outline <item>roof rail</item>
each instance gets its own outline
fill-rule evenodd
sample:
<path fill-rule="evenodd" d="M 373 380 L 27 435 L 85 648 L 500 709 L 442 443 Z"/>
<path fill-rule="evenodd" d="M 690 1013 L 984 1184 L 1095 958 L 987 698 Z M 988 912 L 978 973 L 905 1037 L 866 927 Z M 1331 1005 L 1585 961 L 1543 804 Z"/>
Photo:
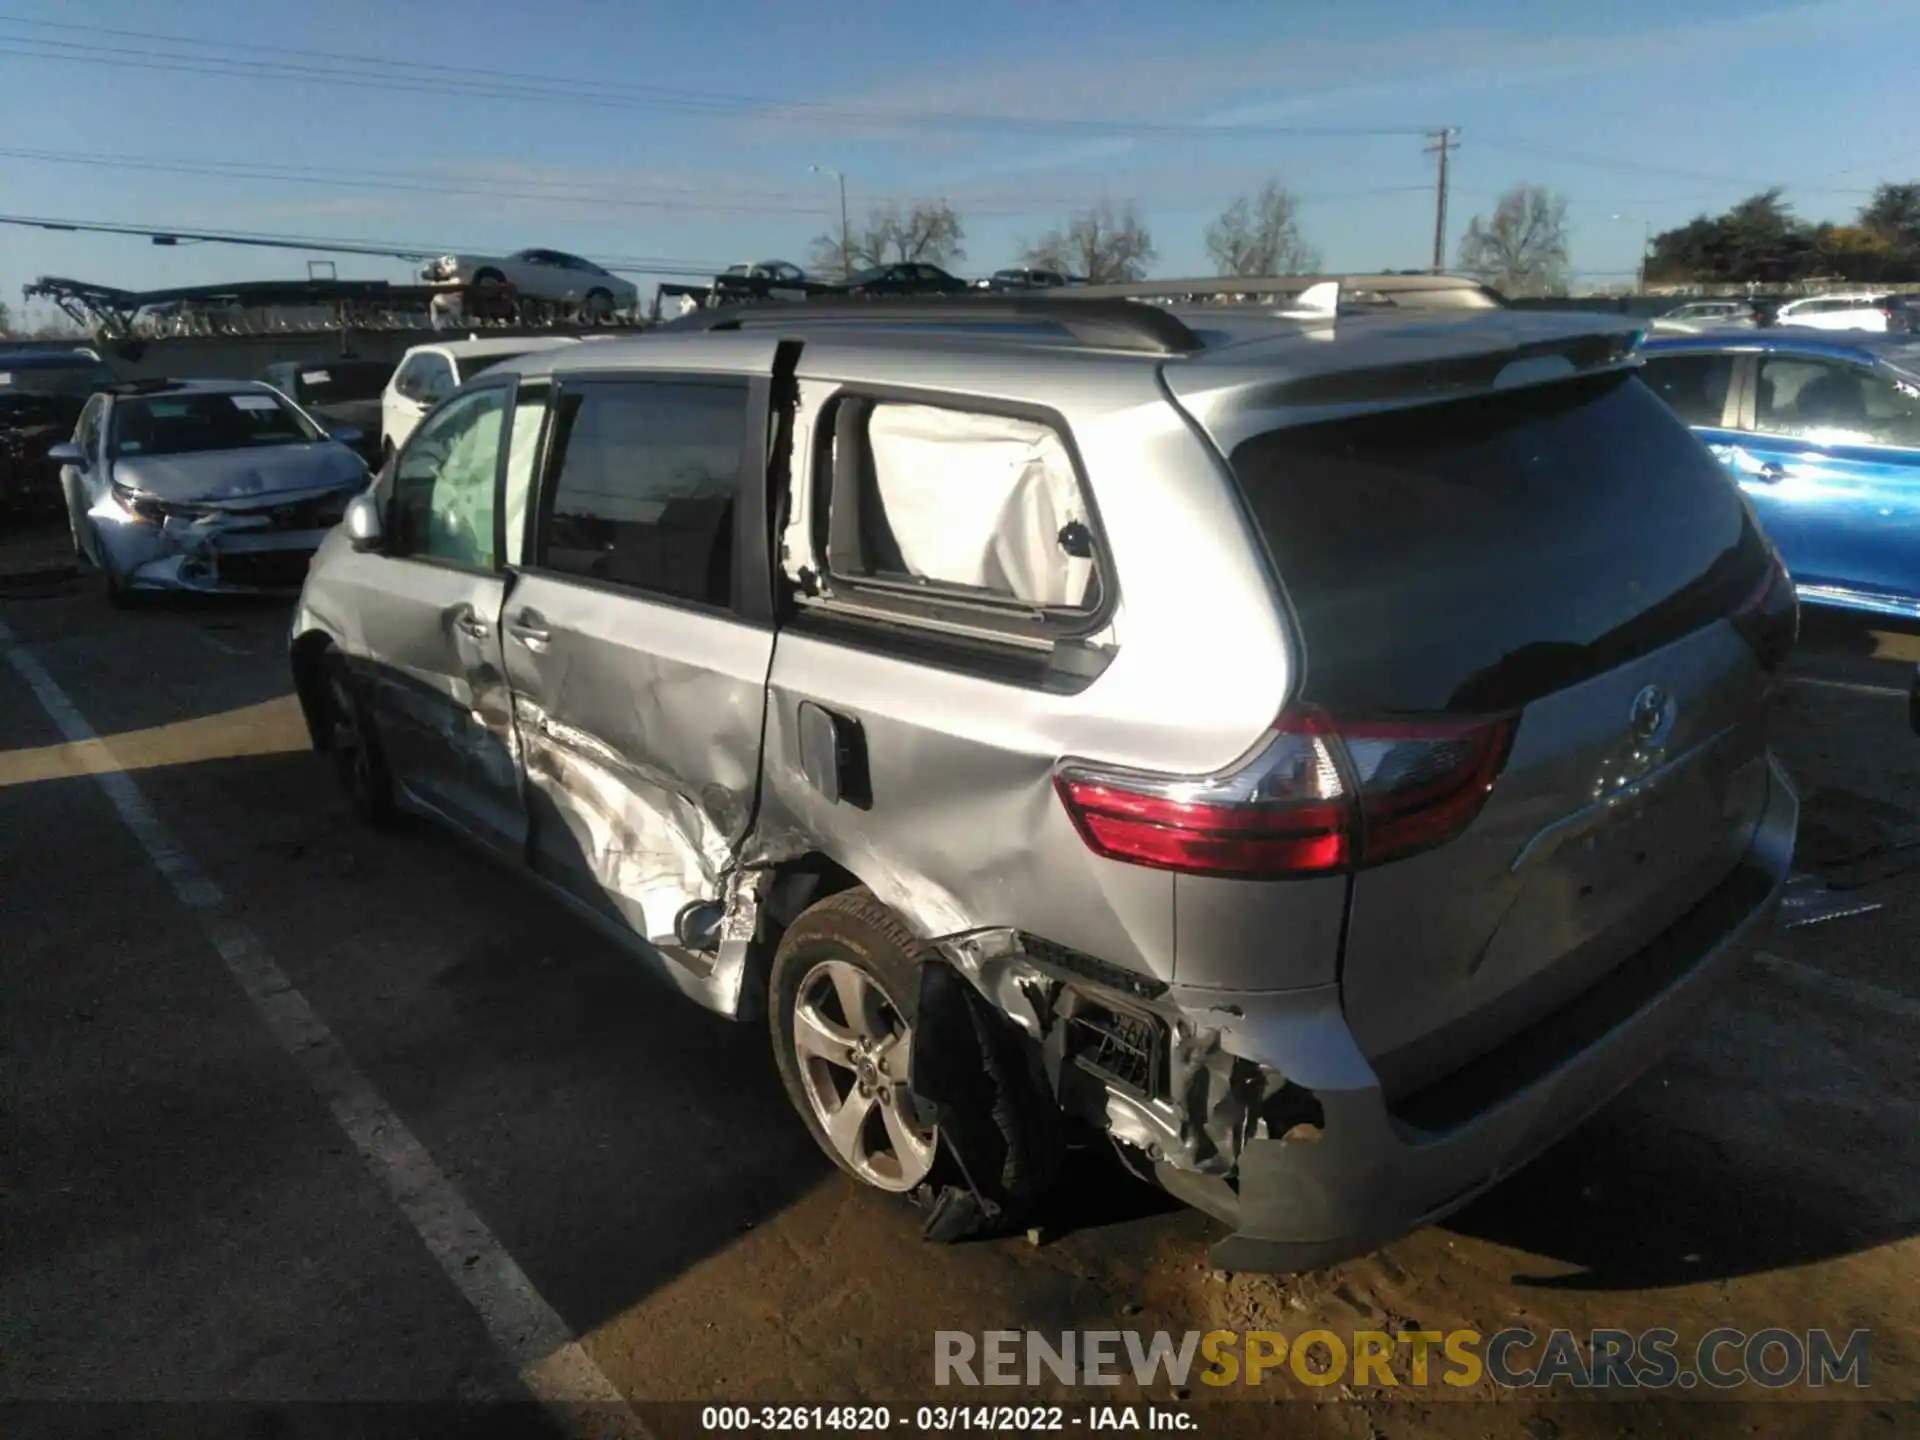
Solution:
<path fill-rule="evenodd" d="M 1161 309 L 1122 298 L 1081 298 L 1063 289 L 1032 296 L 976 295 L 928 296 L 894 300 L 853 297 L 813 297 L 803 301 L 732 305 L 697 311 L 659 326 L 658 331 L 688 330 L 705 331 L 751 328 L 845 324 L 968 325 L 1022 323 L 1051 325 L 1086 346 L 1163 355 L 1193 354 L 1205 348 L 1205 341 L 1181 320 Z"/>
<path fill-rule="evenodd" d="M 1299 296 L 1329 282 L 1338 285 L 1342 301 L 1377 297 L 1388 302 L 1413 308 L 1480 309 L 1506 307 L 1504 297 L 1482 282 L 1466 275 L 1411 273 L 1294 275 L 1278 277 L 1211 277 L 1160 279 L 1069 287 L 1052 292 L 1064 299 L 1106 300 L 1111 299 L 1209 302 L 1251 298 Z"/>

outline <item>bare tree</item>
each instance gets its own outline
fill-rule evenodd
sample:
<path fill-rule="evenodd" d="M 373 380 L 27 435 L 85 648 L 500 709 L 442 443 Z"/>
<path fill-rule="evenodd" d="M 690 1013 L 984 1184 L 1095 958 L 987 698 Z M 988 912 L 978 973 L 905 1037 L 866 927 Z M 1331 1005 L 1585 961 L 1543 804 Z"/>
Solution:
<path fill-rule="evenodd" d="M 5 301 L 0 301 L 0 335 L 11 335 L 11 312 Z"/>
<path fill-rule="evenodd" d="M 1297 199 L 1275 180 L 1269 180 L 1256 196 L 1236 198 L 1207 228 L 1204 239 L 1206 249 L 1220 275 L 1262 277 L 1312 273 L 1320 266 L 1319 252 L 1306 241 L 1299 226 Z"/>
<path fill-rule="evenodd" d="M 841 236 L 824 233 L 813 240 L 809 248 L 809 264 L 817 272 L 846 278 L 846 272 L 888 263 L 917 262 L 948 266 L 964 258 L 964 225 L 954 208 L 945 200 L 923 200 L 903 210 L 897 203 L 872 208 L 864 224 L 849 235 L 844 261 Z"/>
<path fill-rule="evenodd" d="M 1522 183 L 1506 191 L 1500 198 L 1490 219 L 1475 215 L 1459 245 L 1459 262 L 1463 270 L 1500 290 L 1516 295 L 1564 293 L 1571 273 L 1566 220 L 1566 198 L 1544 187 Z"/>
<path fill-rule="evenodd" d="M 1064 229 L 1050 231 L 1025 249 L 1024 260 L 1029 266 L 1076 274 L 1095 284 L 1141 279 L 1157 254 L 1148 231 L 1129 202 L 1118 214 L 1109 201 L 1074 215 Z"/>

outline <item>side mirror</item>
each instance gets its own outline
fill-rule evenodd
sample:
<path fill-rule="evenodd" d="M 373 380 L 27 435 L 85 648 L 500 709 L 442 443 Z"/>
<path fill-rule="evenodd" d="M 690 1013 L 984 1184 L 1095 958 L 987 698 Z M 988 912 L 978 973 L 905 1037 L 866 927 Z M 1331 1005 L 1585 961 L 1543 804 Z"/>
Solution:
<path fill-rule="evenodd" d="M 350 500 L 345 510 L 342 523 L 353 549 L 358 552 L 369 552 L 378 549 L 382 536 L 382 523 L 380 505 L 372 493 L 364 492 Z"/>
<path fill-rule="evenodd" d="M 358 444 L 364 439 L 364 433 L 360 428 L 351 426 L 343 426 L 330 431 L 330 438 L 339 443 L 350 447 Z"/>
<path fill-rule="evenodd" d="M 63 442 L 50 447 L 47 453 L 48 459 L 59 464 L 87 470 L 89 462 L 84 452 L 77 444 L 70 442 Z"/>

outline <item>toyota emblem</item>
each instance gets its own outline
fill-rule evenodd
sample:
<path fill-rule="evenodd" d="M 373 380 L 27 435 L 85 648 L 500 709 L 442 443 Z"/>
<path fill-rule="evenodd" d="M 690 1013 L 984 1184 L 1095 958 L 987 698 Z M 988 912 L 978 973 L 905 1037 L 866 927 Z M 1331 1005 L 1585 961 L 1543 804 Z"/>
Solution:
<path fill-rule="evenodd" d="M 1641 689 L 1635 696 L 1630 709 L 1629 722 L 1634 738 L 1643 743 L 1656 743 L 1664 739 L 1671 729 L 1675 718 L 1676 707 L 1669 693 L 1659 684 L 1650 684 Z"/>

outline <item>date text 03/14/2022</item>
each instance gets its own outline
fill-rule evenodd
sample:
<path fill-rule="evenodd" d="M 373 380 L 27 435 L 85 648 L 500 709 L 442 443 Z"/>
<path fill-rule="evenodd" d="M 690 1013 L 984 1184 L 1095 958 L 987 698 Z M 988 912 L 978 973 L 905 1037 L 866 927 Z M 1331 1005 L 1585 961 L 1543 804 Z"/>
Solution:
<path fill-rule="evenodd" d="M 897 1429 L 928 1433 L 975 1432 L 1028 1433 L 1050 1431 L 1194 1431 L 1195 1417 L 1183 1410 L 1162 1405 L 1103 1404 L 1087 1406 L 1031 1405 L 922 1405 L 910 1410 L 870 1405 L 705 1406 L 700 1414 L 703 1432 L 783 1432 L 878 1433 Z"/>

